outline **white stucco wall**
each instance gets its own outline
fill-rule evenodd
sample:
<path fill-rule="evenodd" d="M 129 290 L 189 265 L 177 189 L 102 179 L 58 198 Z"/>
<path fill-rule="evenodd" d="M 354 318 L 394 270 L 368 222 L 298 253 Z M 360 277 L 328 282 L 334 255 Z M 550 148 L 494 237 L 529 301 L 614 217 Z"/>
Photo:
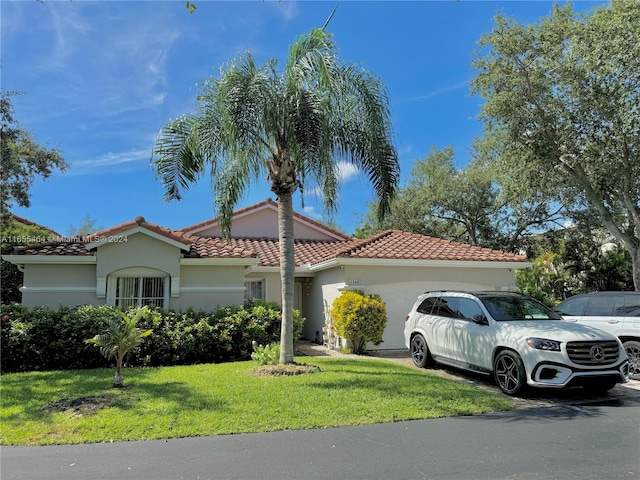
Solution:
<path fill-rule="evenodd" d="M 176 310 L 183 310 L 190 307 L 207 311 L 213 311 L 219 306 L 242 305 L 244 301 L 244 270 L 243 266 L 183 265 L 181 269 L 180 282 L 180 291 L 178 297 L 171 296 L 169 308 Z"/>
<path fill-rule="evenodd" d="M 137 233 L 130 235 L 126 235 L 127 241 L 120 243 L 107 243 L 97 247 L 97 267 L 96 271 L 97 277 L 106 277 L 113 272 L 125 268 L 140 267 L 157 269 L 173 276 L 180 276 L 180 262 L 181 250 L 177 247 L 159 239 L 154 238 L 143 233 Z"/>
<path fill-rule="evenodd" d="M 330 308 L 333 301 L 339 295 L 338 286 L 344 285 L 344 271 L 338 268 L 328 269 L 316 273 L 315 277 L 311 281 L 311 285 L 305 305 L 304 313 L 307 320 L 303 332 L 303 337 L 310 340 L 315 340 L 316 332 L 318 332 L 321 342 L 326 318 L 325 306 L 324 299 L 328 302 Z"/>
<path fill-rule="evenodd" d="M 105 303 L 96 297 L 96 265 L 51 264 L 47 265 L 37 264 L 26 264 L 24 268 L 24 278 L 22 291 L 22 304 L 29 307 L 40 306 L 46 306 L 52 308 L 57 308 L 61 305 L 74 306 L 86 304 L 99 305 Z"/>
<path fill-rule="evenodd" d="M 331 306 L 334 299 L 338 297 L 346 283 L 352 289 L 362 290 L 367 294 L 379 294 L 386 304 L 387 316 L 387 326 L 385 330 L 383 343 L 378 346 L 368 345 L 368 349 L 405 349 L 403 333 L 405 318 L 419 294 L 429 290 L 457 289 L 474 291 L 483 290 L 515 290 L 515 272 L 508 268 L 463 267 L 458 269 L 452 261 L 450 266 L 436 267 L 363 266 L 345 265 L 342 271 L 337 267 L 322 273 L 323 291 L 323 296 Z M 310 329 L 323 325 L 318 318 L 314 318 L 313 323 L 309 325 Z M 327 272 L 333 272 L 332 276 Z"/>
<path fill-rule="evenodd" d="M 50 258 L 43 259 L 44 263 L 28 263 L 38 258 L 31 258 L 24 267 L 25 276 L 22 303 L 27 306 L 45 305 L 55 308 L 61 305 L 75 306 L 84 304 L 101 305 L 113 300 L 113 292 L 108 291 L 116 285 L 111 279 L 119 275 L 147 275 L 148 273 L 166 275 L 170 286 L 167 308 L 181 310 L 190 307 L 212 311 L 219 306 L 243 304 L 245 263 L 235 263 L 231 266 L 223 260 L 217 265 L 205 260 L 199 265 L 181 265 L 181 259 L 183 251 L 176 242 L 168 242 L 140 232 L 126 235 L 127 242 L 107 243 L 96 247 L 95 264 L 73 264 L 71 257 L 60 257 L 59 263 L 52 262 Z M 273 288 L 279 288 L 279 282 Z"/>

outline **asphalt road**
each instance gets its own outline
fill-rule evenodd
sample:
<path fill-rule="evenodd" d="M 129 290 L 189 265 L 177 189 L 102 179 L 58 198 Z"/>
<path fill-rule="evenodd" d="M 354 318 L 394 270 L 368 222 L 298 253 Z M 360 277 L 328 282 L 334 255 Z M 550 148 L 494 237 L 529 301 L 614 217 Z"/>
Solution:
<path fill-rule="evenodd" d="M 640 479 L 640 391 L 618 387 L 605 398 L 577 401 L 565 400 L 564 404 L 495 414 L 403 422 L 354 427 L 136 442 L 42 447 L 3 447 L 0 452 L 0 476 L 2 480 L 24 479 L 28 480 L 157 479 L 237 479 L 241 480 L 298 479 L 388 479 L 489 480 L 592 479 L 599 480 Z"/>

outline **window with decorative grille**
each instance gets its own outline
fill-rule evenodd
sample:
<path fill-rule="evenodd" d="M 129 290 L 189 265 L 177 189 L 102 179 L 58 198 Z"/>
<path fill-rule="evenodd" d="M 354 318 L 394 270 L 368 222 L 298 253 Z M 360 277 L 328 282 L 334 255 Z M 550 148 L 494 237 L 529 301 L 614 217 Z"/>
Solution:
<path fill-rule="evenodd" d="M 116 287 L 115 302 L 115 306 L 125 309 L 133 307 L 148 305 L 164 308 L 165 296 L 165 277 L 118 277 Z"/>
<path fill-rule="evenodd" d="M 249 281 L 245 282 L 245 301 L 254 300 L 265 300 L 264 289 L 264 280 L 260 280 L 258 281 Z"/>

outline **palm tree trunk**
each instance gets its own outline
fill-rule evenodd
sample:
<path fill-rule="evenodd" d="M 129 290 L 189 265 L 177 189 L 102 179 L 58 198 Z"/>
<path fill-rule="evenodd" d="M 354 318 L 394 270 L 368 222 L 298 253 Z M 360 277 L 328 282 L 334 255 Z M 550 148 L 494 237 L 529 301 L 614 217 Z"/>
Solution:
<path fill-rule="evenodd" d="M 120 372 L 116 370 L 116 371 L 113 382 L 113 387 L 115 388 L 119 388 L 123 387 L 123 380 Z"/>
<path fill-rule="evenodd" d="M 280 257 L 280 268 L 282 291 L 282 322 L 281 326 L 280 363 L 293 363 L 294 354 L 293 339 L 293 312 L 294 290 L 295 261 L 294 244 L 294 237 L 292 193 L 281 193 L 278 197 L 278 219 L 279 235 Z"/>
<path fill-rule="evenodd" d="M 123 380 L 121 375 L 123 360 L 123 354 L 122 356 L 119 348 L 116 359 L 116 372 L 114 377 L 113 386 L 115 388 L 121 388 L 123 385 Z"/>

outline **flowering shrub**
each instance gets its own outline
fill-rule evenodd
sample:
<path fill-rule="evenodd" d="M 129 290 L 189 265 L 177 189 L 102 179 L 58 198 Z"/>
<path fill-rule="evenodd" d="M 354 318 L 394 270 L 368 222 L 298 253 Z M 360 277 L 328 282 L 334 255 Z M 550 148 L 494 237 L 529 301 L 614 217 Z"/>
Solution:
<path fill-rule="evenodd" d="M 277 343 L 273 343 L 269 345 L 264 346 L 253 340 L 252 345 L 254 351 L 251 355 L 251 359 L 255 361 L 259 365 L 275 365 L 279 363 L 280 351 L 280 345 Z"/>
<path fill-rule="evenodd" d="M 334 300 L 330 314 L 335 331 L 339 336 L 352 342 L 354 354 L 363 353 L 366 349 L 366 343 L 371 342 L 375 345 L 379 345 L 383 341 L 382 337 L 387 323 L 386 306 L 379 295 L 365 295 L 360 292 L 352 291 L 346 291 Z"/>

